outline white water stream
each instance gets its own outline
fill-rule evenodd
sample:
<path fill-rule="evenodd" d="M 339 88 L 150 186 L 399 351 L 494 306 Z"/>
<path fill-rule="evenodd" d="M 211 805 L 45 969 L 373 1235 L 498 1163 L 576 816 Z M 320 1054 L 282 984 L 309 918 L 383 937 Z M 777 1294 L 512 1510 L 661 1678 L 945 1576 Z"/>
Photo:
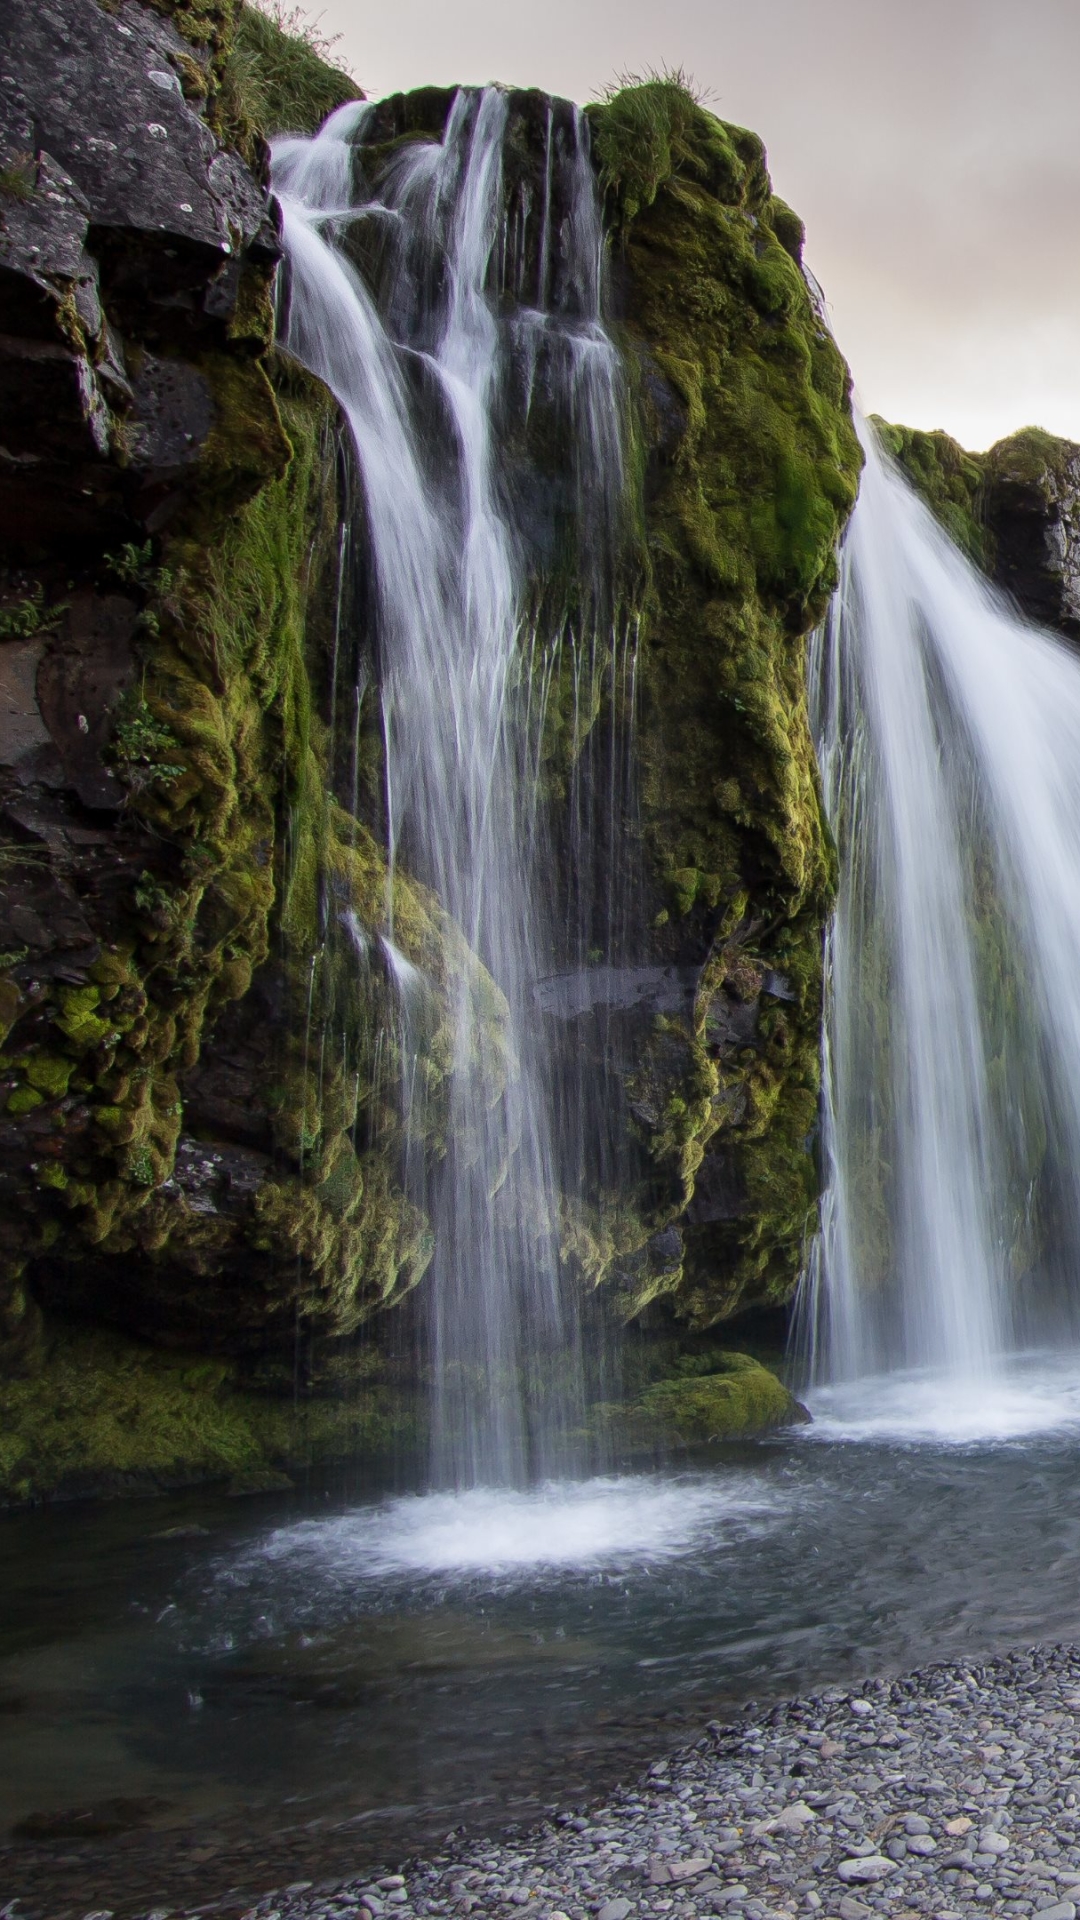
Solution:
<path fill-rule="evenodd" d="M 538 394 L 558 425 L 562 497 L 548 570 L 571 571 L 593 632 L 610 616 L 610 574 L 622 483 L 620 362 L 600 319 L 602 235 L 585 118 L 566 102 L 547 105 L 539 206 L 505 177 L 512 118 L 511 95 L 495 87 L 454 95 L 442 140 L 415 139 L 379 156 L 369 185 L 365 147 L 377 108 L 344 106 L 313 139 L 278 143 L 272 178 L 282 206 L 289 281 L 283 344 L 335 392 L 351 426 L 363 485 L 386 748 L 386 801 L 390 855 L 435 889 L 506 997 L 512 1074 L 504 1099 L 495 1102 L 480 1065 L 490 1044 L 467 986 L 457 996 L 447 1167 L 433 1183 L 420 1163 L 408 1170 L 412 1191 L 431 1219 L 437 1253 L 426 1291 L 432 1305 L 432 1367 L 436 1388 L 436 1480 L 462 1485 L 513 1480 L 544 1469 L 562 1431 L 581 1415 L 574 1304 L 559 1270 L 556 1209 L 560 1182 L 550 1079 L 529 994 L 550 950 L 544 857 L 529 780 L 542 713 L 523 689 L 536 648 L 537 564 L 526 559 L 525 507 L 515 494 L 506 446 L 525 434 Z"/>
<path fill-rule="evenodd" d="M 961 555 L 862 427 L 867 466 L 843 553 L 841 585 L 811 666 L 812 706 L 828 814 L 840 855 L 840 897 L 827 949 L 826 1149 L 831 1175 L 809 1281 L 818 1378 L 849 1379 L 902 1368 L 928 1368 L 944 1415 L 961 1381 L 988 1392 L 1006 1354 L 1037 1331 L 1071 1331 L 1080 1206 L 1080 659 L 1061 642 L 1028 626 Z"/>

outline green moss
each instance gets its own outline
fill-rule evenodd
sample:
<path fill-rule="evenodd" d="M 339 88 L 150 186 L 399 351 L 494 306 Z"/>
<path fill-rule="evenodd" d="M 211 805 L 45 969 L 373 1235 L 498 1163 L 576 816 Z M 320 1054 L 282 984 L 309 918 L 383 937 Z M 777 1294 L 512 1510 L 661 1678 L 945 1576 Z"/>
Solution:
<path fill-rule="evenodd" d="M 675 1297 L 680 1311 L 702 1325 L 753 1302 L 791 1296 L 818 1187 L 812 1144 L 818 1086 L 822 935 L 836 881 L 806 713 L 805 643 L 836 582 L 836 547 L 856 494 L 861 458 L 851 418 L 847 369 L 816 312 L 798 266 L 802 235 L 796 216 L 772 195 L 760 140 L 707 114 L 685 86 L 652 80 L 590 109 L 596 150 L 612 210 L 641 443 L 633 463 L 645 486 L 638 518 L 648 543 L 638 737 L 643 831 L 661 911 L 652 922 L 661 951 L 707 953 L 691 1020 L 658 1022 L 631 1082 L 635 1110 L 653 1115 L 642 1137 L 656 1171 L 637 1193 L 638 1213 L 655 1228 L 686 1208 L 705 1152 L 722 1148 L 734 1158 L 746 1210 L 720 1228 L 690 1228 Z M 737 1049 L 724 1042 L 723 1008 L 761 1001 L 752 1045 Z M 783 975 L 792 998 L 778 1007 L 761 994 L 767 968 Z"/>
<path fill-rule="evenodd" d="M 774 1373 L 746 1354 L 713 1352 L 677 1365 L 676 1376 L 652 1384 L 616 1415 L 616 1425 L 625 1428 L 633 1437 L 658 1439 L 668 1444 L 695 1445 L 765 1432 L 805 1421 L 805 1412 Z"/>
<path fill-rule="evenodd" d="M 29 1085 L 16 1088 L 9 1096 L 6 1103 L 5 1112 L 13 1118 L 29 1113 L 44 1104 L 44 1095 Z"/>
<path fill-rule="evenodd" d="M 75 1064 L 69 1057 L 42 1052 L 32 1055 L 26 1065 L 26 1074 L 29 1084 L 45 1096 L 54 1099 L 60 1098 L 66 1093 Z"/>
<path fill-rule="evenodd" d="M 1076 456 L 1076 444 L 1037 427 L 1026 427 L 996 443 L 985 456 L 966 456 L 984 465 L 989 478 L 998 482 L 1008 480 L 1022 487 L 1050 490 L 1067 483 L 1069 466 Z"/>
<path fill-rule="evenodd" d="M 680 70 L 654 73 L 644 77 L 627 76 L 607 91 L 602 112 L 595 114 L 595 149 L 599 163 L 602 190 L 614 200 L 623 218 L 630 221 L 642 208 L 652 205 L 660 188 L 683 170 L 700 171 L 699 145 L 694 137 L 699 128 L 698 102 L 690 79 Z"/>
<path fill-rule="evenodd" d="M 993 543 L 984 518 L 986 457 L 969 454 L 944 431 L 927 431 L 891 424 L 874 415 L 871 420 L 884 446 L 956 544 L 979 566 L 989 571 L 993 558 Z"/>
<path fill-rule="evenodd" d="M 275 1467 L 285 1463 L 365 1454 L 417 1437 L 416 1411 L 388 1387 L 367 1384 L 348 1400 L 264 1396 L 238 1386 L 233 1365 L 186 1353 L 166 1353 L 105 1331 L 58 1325 L 49 1331 L 38 1370 L 26 1378 L 0 1379 L 0 1499 L 22 1500 L 84 1485 L 89 1490 L 108 1490 L 110 1477 L 131 1474 L 160 1477 L 223 1477 Z"/>

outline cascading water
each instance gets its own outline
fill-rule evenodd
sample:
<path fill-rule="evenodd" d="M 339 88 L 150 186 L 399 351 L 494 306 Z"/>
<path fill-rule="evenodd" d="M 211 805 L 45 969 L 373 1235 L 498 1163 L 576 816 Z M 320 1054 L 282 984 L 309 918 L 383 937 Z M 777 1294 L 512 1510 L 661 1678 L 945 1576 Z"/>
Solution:
<path fill-rule="evenodd" d="M 551 1067 L 539 1038 L 532 983 L 569 944 L 549 926 L 546 837 L 536 788 L 546 692 L 566 640 L 577 661 L 612 631 L 614 556 L 622 490 L 620 362 L 601 322 L 602 235 L 585 118 L 566 102 L 545 104 L 540 165 L 510 188 L 508 160 L 537 129 L 512 124 L 511 96 L 494 87 L 454 95 L 442 139 L 386 143 L 366 181 L 367 148 L 379 109 L 347 105 L 311 140 L 281 140 L 274 151 L 274 185 L 282 206 L 289 278 L 283 344 L 335 392 L 352 429 L 363 489 L 385 736 L 389 854 L 434 889 L 505 996 L 512 1073 L 501 1102 L 475 1068 L 487 1044 L 473 993 L 462 988 L 454 1008 L 448 1160 L 436 1179 L 415 1152 L 406 1178 L 432 1222 L 436 1250 L 429 1280 L 438 1481 L 461 1484 L 514 1480 L 552 1465 L 563 1431 L 581 1415 L 575 1308 L 558 1259 L 559 1155 Z M 559 440 L 556 508 L 537 515 L 522 445 L 539 406 Z"/>
<path fill-rule="evenodd" d="M 1026 624 L 955 548 L 862 426 L 866 468 L 842 558 L 842 581 L 811 661 L 811 702 L 827 810 L 840 855 L 840 892 L 827 949 L 826 1150 L 831 1175 L 806 1287 L 819 1377 L 851 1378 L 885 1368 L 935 1366 L 954 1378 L 988 1376 L 1011 1347 L 1070 1310 L 1068 1273 L 1080 1248 L 1080 660 L 1060 642 Z"/>

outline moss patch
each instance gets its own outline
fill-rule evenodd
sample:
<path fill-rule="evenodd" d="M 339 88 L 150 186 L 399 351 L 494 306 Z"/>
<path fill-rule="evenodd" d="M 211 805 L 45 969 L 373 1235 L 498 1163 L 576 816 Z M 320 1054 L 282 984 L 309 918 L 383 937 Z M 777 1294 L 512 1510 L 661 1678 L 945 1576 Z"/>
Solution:
<path fill-rule="evenodd" d="M 417 1440 L 416 1411 L 389 1386 L 367 1383 L 346 1399 L 277 1398 L 239 1389 L 231 1364 L 190 1353 L 165 1353 L 104 1331 L 65 1326 L 49 1329 L 43 1370 L 32 1379 L 0 1379 L 0 1502 L 21 1502 L 53 1493 L 108 1490 L 110 1480 L 133 1474 L 161 1481 L 249 1474 L 276 1467 L 375 1452 Z"/>
<path fill-rule="evenodd" d="M 752 1435 L 806 1422 L 808 1415 L 773 1372 L 746 1354 L 710 1349 L 675 1361 L 672 1377 L 653 1382 L 625 1407 L 604 1409 L 612 1425 L 637 1442 L 650 1441 L 668 1445 L 688 1446 Z"/>

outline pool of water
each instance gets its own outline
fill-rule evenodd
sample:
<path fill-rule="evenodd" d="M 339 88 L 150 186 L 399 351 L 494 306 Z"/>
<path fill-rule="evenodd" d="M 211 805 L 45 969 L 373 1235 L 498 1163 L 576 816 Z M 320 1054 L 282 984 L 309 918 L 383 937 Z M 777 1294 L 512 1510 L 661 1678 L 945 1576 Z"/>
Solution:
<path fill-rule="evenodd" d="M 996 1382 L 963 1386 L 924 1375 L 863 1382 L 811 1396 L 814 1426 L 644 1474 L 629 1472 L 517 1492 L 355 1494 L 338 1484 L 236 1503 L 215 1495 L 21 1515 L 3 1523 L 0 1562 L 0 1823 L 87 1858 L 51 1814 L 86 1808 L 98 1863 L 108 1855 L 108 1804 L 122 1802 L 113 1824 L 139 1830 L 142 1862 L 182 1833 L 188 1862 L 201 1833 L 204 1877 L 230 1874 L 230 1846 L 293 1835 L 291 1860 L 332 1827 L 354 1851 L 392 1852 L 399 1839 L 471 1820 L 524 1816 L 624 1772 L 674 1736 L 745 1701 L 979 1650 L 1080 1635 L 1080 1356 L 1025 1355 Z M 115 1844 L 136 1859 L 132 1834 Z"/>

